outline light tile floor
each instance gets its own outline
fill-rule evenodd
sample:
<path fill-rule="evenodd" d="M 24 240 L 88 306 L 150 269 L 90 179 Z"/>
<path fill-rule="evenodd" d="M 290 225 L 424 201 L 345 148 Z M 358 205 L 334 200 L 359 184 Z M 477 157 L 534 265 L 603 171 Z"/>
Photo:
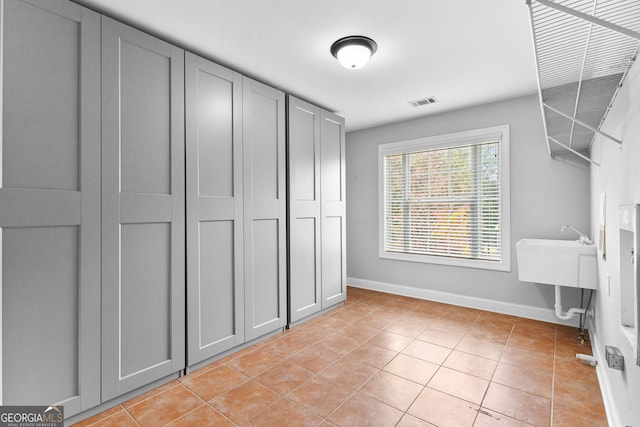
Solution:
<path fill-rule="evenodd" d="M 84 421 L 78 426 L 235 426 L 426 426 L 607 426 L 606 419 L 595 369 L 575 360 L 575 353 L 591 353 L 589 344 L 579 346 L 575 329 L 511 316 L 358 289 L 348 288 L 348 301 L 344 306 L 187 375 Z"/>

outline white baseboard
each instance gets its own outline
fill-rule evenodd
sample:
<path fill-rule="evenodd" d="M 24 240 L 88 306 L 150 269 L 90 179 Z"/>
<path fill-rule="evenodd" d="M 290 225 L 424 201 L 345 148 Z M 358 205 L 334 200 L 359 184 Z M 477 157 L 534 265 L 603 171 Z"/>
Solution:
<path fill-rule="evenodd" d="M 607 369 L 606 360 L 602 352 L 603 347 L 601 345 L 598 334 L 591 329 L 590 332 L 590 336 L 593 354 L 597 361 L 596 371 L 605 409 L 609 426 L 622 426 L 615 403 L 614 396 L 607 375 Z"/>
<path fill-rule="evenodd" d="M 470 296 L 456 294 L 401 285 L 356 278 L 348 276 L 347 281 L 348 286 L 393 294 L 455 305 L 510 315 L 569 326 L 577 327 L 579 322 L 577 317 L 567 320 L 562 320 L 556 317 L 554 309 L 548 309 Z"/>

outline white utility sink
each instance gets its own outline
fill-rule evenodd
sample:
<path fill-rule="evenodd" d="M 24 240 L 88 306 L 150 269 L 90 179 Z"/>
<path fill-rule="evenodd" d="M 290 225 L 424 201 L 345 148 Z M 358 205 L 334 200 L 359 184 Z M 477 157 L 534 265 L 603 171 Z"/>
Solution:
<path fill-rule="evenodd" d="M 583 244 L 578 241 L 572 240 L 528 239 L 521 239 L 516 245 L 518 260 L 519 280 L 530 282 L 581 288 L 596 289 L 596 246 Z"/>

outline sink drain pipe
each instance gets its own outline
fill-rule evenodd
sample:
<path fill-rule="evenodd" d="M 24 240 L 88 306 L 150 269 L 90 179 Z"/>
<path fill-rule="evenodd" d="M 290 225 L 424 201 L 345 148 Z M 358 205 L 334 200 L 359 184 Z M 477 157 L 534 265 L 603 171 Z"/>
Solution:
<path fill-rule="evenodd" d="M 585 314 L 586 309 L 582 308 L 572 308 L 567 311 L 569 312 L 564 313 L 562 312 L 561 293 L 561 285 L 555 285 L 555 313 L 557 317 L 563 320 L 567 320 L 572 318 L 576 314 Z"/>

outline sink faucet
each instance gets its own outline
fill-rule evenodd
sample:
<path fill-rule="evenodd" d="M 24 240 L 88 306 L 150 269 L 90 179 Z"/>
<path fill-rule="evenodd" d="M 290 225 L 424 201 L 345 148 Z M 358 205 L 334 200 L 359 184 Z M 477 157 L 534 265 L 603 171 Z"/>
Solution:
<path fill-rule="evenodd" d="M 579 243 L 582 245 L 592 245 L 593 241 L 586 235 L 570 225 L 564 225 L 560 228 L 562 232 L 566 231 L 567 228 L 573 231 L 579 235 Z"/>

